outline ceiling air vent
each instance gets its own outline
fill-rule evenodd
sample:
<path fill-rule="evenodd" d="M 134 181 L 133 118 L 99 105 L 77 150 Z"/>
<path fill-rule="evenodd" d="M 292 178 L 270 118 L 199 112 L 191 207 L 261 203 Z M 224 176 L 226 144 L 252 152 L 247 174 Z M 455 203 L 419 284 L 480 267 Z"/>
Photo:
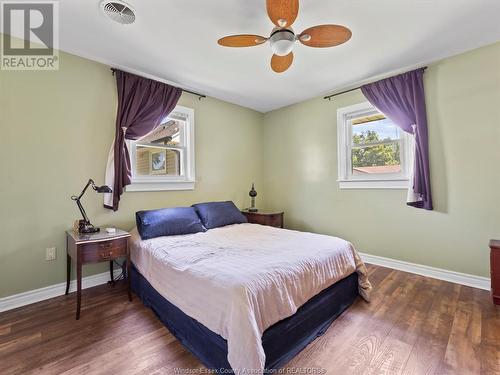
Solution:
<path fill-rule="evenodd" d="M 121 24 L 132 24 L 135 20 L 135 13 L 131 6 L 124 2 L 120 1 L 103 1 L 101 4 L 101 8 L 104 13 L 112 20 Z"/>

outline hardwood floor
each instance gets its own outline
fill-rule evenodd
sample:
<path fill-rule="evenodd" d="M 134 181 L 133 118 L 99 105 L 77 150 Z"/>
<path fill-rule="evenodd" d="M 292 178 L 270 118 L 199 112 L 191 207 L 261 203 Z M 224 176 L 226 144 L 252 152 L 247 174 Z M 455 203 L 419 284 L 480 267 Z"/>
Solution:
<path fill-rule="evenodd" d="M 283 374 L 302 374 L 297 372 L 312 368 L 308 374 L 363 374 L 500 374 L 500 308 L 493 305 L 488 292 L 407 273 L 369 265 L 370 279 L 374 286 L 373 301 L 368 304 L 360 299 L 332 324 L 327 333 L 314 341 L 287 365 Z M 75 295 L 63 296 L 0 314 L 0 374 L 177 374 L 179 369 L 205 369 L 198 360 L 180 345 L 149 309 L 145 308 L 136 296 L 131 304 L 127 299 L 124 285 L 112 286 L 105 285 L 83 291 L 81 321 L 74 320 L 76 306 Z"/>

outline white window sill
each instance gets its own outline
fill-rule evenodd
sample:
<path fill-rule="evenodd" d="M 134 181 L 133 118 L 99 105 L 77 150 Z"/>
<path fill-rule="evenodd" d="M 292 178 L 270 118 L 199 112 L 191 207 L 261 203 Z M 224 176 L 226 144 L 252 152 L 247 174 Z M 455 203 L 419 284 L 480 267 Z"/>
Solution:
<path fill-rule="evenodd" d="M 135 192 L 158 191 L 164 191 L 187 190 L 194 190 L 195 185 L 195 181 L 173 181 L 169 182 L 136 182 L 126 186 L 126 192 Z"/>
<path fill-rule="evenodd" d="M 340 190 L 341 189 L 408 189 L 409 183 L 409 179 L 402 179 L 400 180 L 338 180 Z"/>

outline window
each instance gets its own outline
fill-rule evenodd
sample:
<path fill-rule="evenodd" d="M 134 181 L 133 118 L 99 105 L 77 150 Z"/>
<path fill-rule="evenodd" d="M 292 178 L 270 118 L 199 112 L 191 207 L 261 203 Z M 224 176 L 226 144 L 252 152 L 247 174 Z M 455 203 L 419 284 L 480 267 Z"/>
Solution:
<path fill-rule="evenodd" d="M 338 132 L 338 174 L 340 188 L 374 188 L 403 189 L 408 188 L 409 164 L 411 157 L 409 153 L 412 145 L 412 136 L 404 132 L 369 103 L 365 102 L 360 104 L 339 109 L 337 118 Z"/>
<path fill-rule="evenodd" d="M 138 140 L 127 142 L 131 159 L 132 179 L 132 184 L 126 187 L 128 191 L 187 190 L 194 189 L 195 178 L 194 133 L 194 110 L 177 105 L 172 112 L 155 130 Z"/>

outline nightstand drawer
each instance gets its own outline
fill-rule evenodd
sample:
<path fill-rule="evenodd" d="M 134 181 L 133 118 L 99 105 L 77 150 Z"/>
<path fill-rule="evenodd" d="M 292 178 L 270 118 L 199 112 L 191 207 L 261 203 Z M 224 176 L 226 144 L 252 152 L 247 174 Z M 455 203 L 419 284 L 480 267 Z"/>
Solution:
<path fill-rule="evenodd" d="M 127 238 L 123 238 L 110 241 L 105 241 L 93 243 L 85 244 L 82 246 L 81 251 L 82 262 L 86 263 L 91 262 L 100 262 L 108 260 L 112 260 L 121 257 L 126 257 L 127 253 Z"/>

